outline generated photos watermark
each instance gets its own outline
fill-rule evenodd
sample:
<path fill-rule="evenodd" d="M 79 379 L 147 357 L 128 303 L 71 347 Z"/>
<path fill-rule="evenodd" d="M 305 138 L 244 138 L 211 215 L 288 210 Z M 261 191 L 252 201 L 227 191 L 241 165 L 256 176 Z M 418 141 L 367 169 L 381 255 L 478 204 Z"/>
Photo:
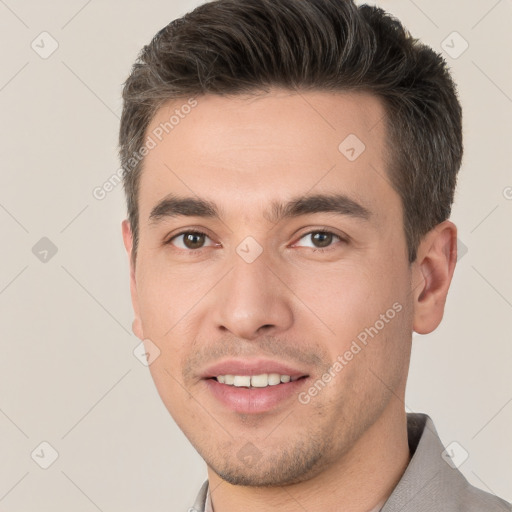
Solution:
<path fill-rule="evenodd" d="M 380 314 L 379 319 L 372 325 L 363 329 L 351 343 L 350 348 L 346 350 L 343 354 L 338 355 L 336 359 L 328 370 L 305 391 L 299 393 L 298 400 L 301 404 L 306 405 L 324 389 L 328 383 L 332 381 L 354 358 L 358 354 L 367 346 L 370 341 L 374 338 L 394 319 L 396 315 L 402 311 L 403 307 L 399 302 L 395 302 L 384 314 Z"/>
<path fill-rule="evenodd" d="M 190 98 L 186 103 L 182 104 L 180 108 L 176 108 L 168 121 L 161 123 L 152 130 L 151 134 L 147 135 L 144 143 L 128 160 L 126 165 L 119 168 L 100 185 L 95 187 L 92 191 L 93 197 L 100 201 L 106 198 L 108 194 L 114 190 L 122 181 L 124 175 L 134 170 L 141 160 L 163 140 L 164 136 L 168 134 L 180 124 L 182 120 L 186 118 L 199 103 L 195 98 Z"/>

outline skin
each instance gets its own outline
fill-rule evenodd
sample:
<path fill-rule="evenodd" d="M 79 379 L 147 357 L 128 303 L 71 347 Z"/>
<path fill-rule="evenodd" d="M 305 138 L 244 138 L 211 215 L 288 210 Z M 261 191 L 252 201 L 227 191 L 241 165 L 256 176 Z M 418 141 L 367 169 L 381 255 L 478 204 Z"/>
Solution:
<path fill-rule="evenodd" d="M 135 316 L 133 333 L 157 346 L 162 353 L 149 367 L 159 393 L 171 415 L 206 462 L 215 512 L 270 510 L 369 511 L 391 494 L 409 462 L 404 398 L 413 330 L 426 335 L 440 324 L 456 260 L 456 226 L 446 220 L 423 237 L 415 263 L 408 264 L 400 197 L 386 178 L 387 150 L 383 107 L 379 99 L 366 93 L 296 92 L 275 89 L 259 96 L 197 97 L 198 105 L 145 158 L 139 197 L 140 238 L 135 266 L 131 265 L 131 292 Z M 299 390 L 306 391 L 348 350 L 358 334 L 373 324 L 397 302 L 402 310 L 305 405 L 294 396 L 262 414 L 242 414 L 228 409 L 211 395 L 201 374 L 207 366 L 230 357 L 246 358 L 265 357 L 299 368 L 309 376 Z M 344 193 L 371 211 L 369 220 L 323 212 L 273 222 L 267 213 L 271 203 L 310 193 Z M 167 217 L 156 223 L 149 220 L 151 209 L 168 194 L 199 197 L 215 202 L 222 213 L 221 220 L 199 217 Z M 367 147 L 355 161 L 349 161 L 337 148 L 348 134 L 355 134 Z M 184 246 L 184 236 L 164 245 L 174 235 L 189 227 L 207 233 L 202 251 Z M 262 247 L 262 253 L 250 264 L 238 255 L 236 247 L 249 235 Z M 334 237 L 326 252 L 315 251 L 314 231 L 328 230 L 348 241 Z M 148 134 L 185 102 L 175 101 L 161 108 L 148 128 Z M 131 261 L 132 240 L 129 222 L 122 222 L 124 243 Z M 257 461 L 250 463 L 238 454 L 248 446 Z"/>

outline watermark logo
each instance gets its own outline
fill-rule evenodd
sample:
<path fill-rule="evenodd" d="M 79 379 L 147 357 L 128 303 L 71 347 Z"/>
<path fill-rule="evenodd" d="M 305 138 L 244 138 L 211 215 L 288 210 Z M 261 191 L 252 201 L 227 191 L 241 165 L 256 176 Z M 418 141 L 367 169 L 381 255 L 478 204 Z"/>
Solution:
<path fill-rule="evenodd" d="M 262 253 L 263 249 L 259 243 L 252 237 L 248 236 L 237 246 L 236 251 L 239 256 L 247 263 L 251 263 L 255 261 Z"/>
<path fill-rule="evenodd" d="M 42 237 L 32 248 L 32 252 L 42 263 L 46 263 L 50 261 L 55 255 L 58 251 L 57 247 L 50 239 L 46 237 Z"/>
<path fill-rule="evenodd" d="M 249 467 L 252 467 L 258 463 L 262 456 L 261 452 L 252 442 L 248 442 L 237 452 L 237 458 L 242 462 Z"/>
<path fill-rule="evenodd" d="M 158 346 L 153 342 L 147 338 L 137 345 L 134 350 L 133 353 L 139 362 L 145 366 L 149 366 L 160 356 L 161 352 Z"/>
<path fill-rule="evenodd" d="M 353 162 L 365 151 L 366 147 L 364 143 L 354 134 L 349 134 L 340 144 L 338 148 L 339 150 L 349 161 Z"/>
<path fill-rule="evenodd" d="M 457 262 L 464 256 L 468 253 L 468 248 L 458 237 L 457 239 Z"/>
<path fill-rule="evenodd" d="M 59 455 L 56 449 L 47 441 L 42 441 L 31 453 L 31 457 L 34 461 L 37 464 L 43 469 L 48 469 L 57 459 Z"/>
<path fill-rule="evenodd" d="M 441 456 L 446 463 L 453 469 L 459 468 L 468 458 L 469 454 L 465 448 L 457 442 L 453 440 L 446 448 L 442 453 Z"/>
<path fill-rule="evenodd" d="M 469 44 L 465 38 L 457 31 L 453 31 L 443 40 L 441 44 L 441 48 L 452 58 L 457 59 L 469 48 Z"/>
<path fill-rule="evenodd" d="M 52 35 L 45 31 L 43 31 L 33 40 L 31 44 L 31 48 L 43 59 L 47 59 L 57 50 L 59 46 L 58 42 Z"/>

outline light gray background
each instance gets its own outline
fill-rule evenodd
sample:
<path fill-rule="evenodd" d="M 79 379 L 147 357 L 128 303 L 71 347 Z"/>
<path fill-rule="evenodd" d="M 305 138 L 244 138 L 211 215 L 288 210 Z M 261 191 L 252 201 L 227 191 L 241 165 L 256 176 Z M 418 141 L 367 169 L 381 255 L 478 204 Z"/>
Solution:
<path fill-rule="evenodd" d="M 0 74 L 1 141 L 0 208 L 1 251 L 0 286 L 1 357 L 0 362 L 0 511 L 176 511 L 188 508 L 206 474 L 204 465 L 162 405 L 147 369 L 132 353 L 139 342 L 131 332 L 132 315 L 128 283 L 128 267 L 119 227 L 126 211 L 121 185 L 99 201 L 91 193 L 118 170 L 117 135 L 121 106 L 121 87 L 139 50 L 162 27 L 201 2 L 186 0 L 164 1 L 28 1 L 0 0 L 0 32 L 2 55 Z M 462 253 L 448 299 L 445 318 L 440 328 L 429 336 L 415 336 L 406 407 L 431 414 L 446 445 L 454 441 L 455 456 L 470 455 L 459 468 L 473 484 L 512 501 L 512 374 L 512 179 L 511 168 L 512 100 L 511 47 L 512 5 L 510 1 L 383 0 L 377 3 L 400 18 L 413 34 L 440 51 L 443 40 L 452 54 L 459 53 L 465 40 L 470 46 L 459 57 L 446 56 L 455 76 L 465 111 L 465 156 L 452 218 L 459 228 Z M 59 251 L 53 256 L 35 255 L 31 249 L 43 237 L 49 238 Z M 47 441 L 59 455 L 47 470 L 38 465 L 50 462 L 52 450 L 40 442 Z M 60 45 L 47 59 L 39 55 L 52 49 L 47 31 Z"/>

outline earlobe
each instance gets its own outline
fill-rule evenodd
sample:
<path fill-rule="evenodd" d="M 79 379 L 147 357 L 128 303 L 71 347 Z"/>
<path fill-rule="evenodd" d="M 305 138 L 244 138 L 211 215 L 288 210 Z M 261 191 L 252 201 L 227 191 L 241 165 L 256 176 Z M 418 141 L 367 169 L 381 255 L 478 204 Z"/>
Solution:
<path fill-rule="evenodd" d="M 144 338 L 141 321 L 139 317 L 137 315 L 136 317 L 132 323 L 132 331 L 135 336 L 141 340 L 145 339 Z"/>
<path fill-rule="evenodd" d="M 122 223 L 122 232 L 124 245 L 128 256 L 130 268 L 130 290 L 133 309 L 135 317 L 132 324 L 132 331 L 137 338 L 144 339 L 142 324 L 139 311 L 138 296 L 135 274 L 135 270 L 132 259 L 133 239 L 130 225 L 128 220 L 124 220 Z"/>
<path fill-rule="evenodd" d="M 443 317 L 447 294 L 450 286 L 456 263 L 457 253 L 457 227 L 450 221 L 444 221 L 438 225 L 425 235 L 418 249 L 416 262 L 414 263 L 415 269 L 413 273 L 412 291 L 414 298 L 414 322 L 413 327 L 414 331 L 420 334 L 428 334 L 437 328 Z"/>

